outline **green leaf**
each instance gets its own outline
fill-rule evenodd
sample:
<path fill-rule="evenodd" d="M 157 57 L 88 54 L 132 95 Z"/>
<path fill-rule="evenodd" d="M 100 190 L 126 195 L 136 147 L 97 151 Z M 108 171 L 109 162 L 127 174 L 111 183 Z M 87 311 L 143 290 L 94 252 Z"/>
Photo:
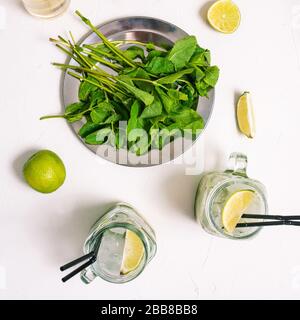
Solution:
<path fill-rule="evenodd" d="M 91 92 L 89 96 L 89 100 L 91 104 L 92 105 L 96 105 L 101 102 L 105 100 L 105 95 L 103 91 L 104 90 L 102 90 L 98 88 L 97 89 L 97 90 Z"/>
<path fill-rule="evenodd" d="M 187 85 L 181 88 L 181 91 L 185 94 L 186 94 L 188 98 L 186 101 L 182 101 L 181 104 L 183 107 L 188 108 L 196 109 L 198 100 L 198 94 L 195 90 L 191 84 Z"/>
<path fill-rule="evenodd" d="M 202 80 L 205 76 L 205 72 L 199 67 L 195 66 L 194 68 L 195 72 L 195 80 L 198 81 Z"/>
<path fill-rule="evenodd" d="M 210 51 L 206 49 L 204 55 L 208 65 L 210 65 L 211 61 L 211 55 Z"/>
<path fill-rule="evenodd" d="M 211 66 L 206 69 L 206 74 L 204 80 L 206 83 L 212 87 L 214 87 L 216 84 L 218 80 L 219 76 L 219 68 L 216 66 Z"/>
<path fill-rule="evenodd" d="M 137 100 L 135 100 L 131 107 L 130 117 L 128 121 L 127 128 L 127 135 L 132 130 L 139 127 L 138 119 L 141 107 L 140 102 Z"/>
<path fill-rule="evenodd" d="M 169 74 L 173 72 L 174 72 L 174 67 L 173 63 L 166 58 L 164 57 L 154 57 L 152 60 L 147 63 L 145 67 L 148 72 L 154 74 L 154 75 L 165 74 Z"/>
<path fill-rule="evenodd" d="M 202 96 L 208 97 L 208 93 L 216 84 L 218 80 L 219 74 L 219 68 L 216 66 L 212 66 L 208 67 L 203 67 L 202 69 L 198 68 L 196 72 L 196 77 L 195 86 L 199 95 Z M 203 74 L 200 74 L 200 70 L 204 71 L 205 75 L 203 78 Z"/>
<path fill-rule="evenodd" d="M 95 108 L 91 111 L 90 116 L 93 122 L 97 124 L 102 123 L 104 122 L 106 118 L 110 115 L 112 111 L 114 111 L 113 107 L 110 103 L 106 102 L 102 102 L 98 104 L 96 108 Z"/>
<path fill-rule="evenodd" d="M 166 51 L 157 50 L 153 50 L 149 52 L 146 58 L 146 61 L 149 62 L 155 57 L 164 57 L 168 54 L 167 53 Z"/>
<path fill-rule="evenodd" d="M 129 98 L 128 95 L 125 95 L 119 92 L 115 92 L 113 96 L 112 95 L 112 99 L 115 101 L 119 101 L 118 102 L 120 101 L 125 104 L 125 101 L 129 100 L 130 96 Z"/>
<path fill-rule="evenodd" d="M 152 148 L 159 148 L 159 138 L 160 140 L 159 131 L 160 133 L 159 127 L 157 123 L 154 123 L 151 127 L 149 131 L 151 143 Z"/>
<path fill-rule="evenodd" d="M 161 89 L 157 87 L 156 90 L 163 105 L 167 113 L 169 113 L 176 110 L 178 105 L 178 101 L 173 97 L 168 95 Z"/>
<path fill-rule="evenodd" d="M 161 78 L 155 81 L 161 84 L 171 84 L 175 82 L 179 79 L 183 77 L 183 76 L 187 74 L 191 74 L 194 70 L 193 68 L 188 68 L 167 76 Z"/>
<path fill-rule="evenodd" d="M 68 105 L 66 108 L 64 116 L 67 121 L 71 123 L 77 122 L 77 121 L 81 120 L 85 112 L 87 111 L 88 107 L 89 106 L 82 102 L 78 102 Z"/>
<path fill-rule="evenodd" d="M 168 59 L 174 64 L 176 72 L 184 67 L 185 67 L 194 53 L 197 45 L 197 42 L 195 36 L 188 36 L 186 37 L 175 42 L 175 43 L 168 55 Z"/>
<path fill-rule="evenodd" d="M 131 78 L 128 74 L 122 74 L 118 76 L 118 81 L 121 81 L 132 86 L 134 86 L 134 84 Z"/>
<path fill-rule="evenodd" d="M 87 144 L 96 145 L 100 145 L 106 142 L 110 138 L 113 133 L 112 129 L 110 128 L 103 128 L 90 134 L 85 137 L 85 141 Z"/>
<path fill-rule="evenodd" d="M 75 102 L 77 103 L 73 103 L 67 106 L 65 110 L 65 115 L 68 115 L 76 113 L 83 111 L 84 107 L 85 109 L 85 104 L 82 102 Z"/>
<path fill-rule="evenodd" d="M 190 63 L 199 66 L 209 66 L 210 64 L 211 57 L 210 56 L 210 51 L 208 50 L 206 50 L 198 46 L 197 47 L 194 54 L 193 55 L 190 60 Z"/>
<path fill-rule="evenodd" d="M 136 128 L 132 130 L 131 130 L 128 135 L 128 141 L 131 142 L 130 147 L 130 151 L 139 155 L 145 154 L 148 151 L 150 143 L 147 131 L 141 128 Z"/>
<path fill-rule="evenodd" d="M 147 131 L 144 130 L 143 127 L 142 121 L 139 119 L 139 115 L 141 107 L 140 103 L 137 99 L 133 104 L 131 108 L 131 112 L 127 127 L 127 139 L 131 144 L 130 150 L 138 155 L 143 153 L 147 151 L 148 149 L 148 136 Z M 134 144 L 133 143 L 137 142 L 138 143 Z"/>
<path fill-rule="evenodd" d="M 195 84 L 197 91 L 199 95 L 204 97 L 208 97 L 208 91 L 212 88 L 207 83 L 202 80 L 195 83 Z"/>
<path fill-rule="evenodd" d="M 167 92 L 168 96 L 174 98 L 176 100 L 181 100 L 186 101 L 188 100 L 188 96 L 184 93 L 178 90 L 173 89 L 169 89 Z"/>
<path fill-rule="evenodd" d="M 205 124 L 203 119 L 201 116 L 201 118 L 190 123 L 183 128 L 186 130 L 188 129 L 191 130 L 192 134 L 195 135 L 199 134 L 204 127 Z"/>
<path fill-rule="evenodd" d="M 119 129 L 121 130 L 118 130 L 115 136 L 115 144 L 118 149 L 123 148 L 127 148 L 127 141 L 126 134 L 126 130 Z"/>
<path fill-rule="evenodd" d="M 124 74 L 127 76 L 131 78 L 137 78 L 150 79 L 150 77 L 148 73 L 143 69 L 140 67 L 136 67 L 138 68 L 134 68 L 128 69 L 128 71 Z"/>
<path fill-rule="evenodd" d="M 79 100 L 83 101 L 87 101 L 90 94 L 92 92 L 98 89 L 98 87 L 94 85 L 89 82 L 85 81 L 81 81 L 78 93 Z M 88 76 L 87 79 L 88 80 L 95 82 L 96 80 L 93 78 Z"/>
<path fill-rule="evenodd" d="M 173 137 L 182 137 L 182 129 L 177 125 L 179 124 L 175 123 L 171 125 L 164 129 L 163 130 L 165 133 L 165 139 L 169 137 L 169 141 L 168 141 L 169 143 L 171 139 L 170 138 Z"/>
<path fill-rule="evenodd" d="M 84 138 L 88 135 L 100 129 L 101 125 L 93 123 L 92 121 L 87 121 L 80 129 L 78 133 L 80 137 Z"/>
<path fill-rule="evenodd" d="M 131 72 L 126 73 L 126 75 L 132 78 L 138 78 L 143 79 L 150 80 L 150 77 L 148 73 L 143 69 L 139 67 L 131 70 L 129 71 Z M 137 81 L 133 81 L 136 86 L 142 90 L 149 92 L 153 89 L 153 85 L 152 84 L 147 82 L 141 81 L 135 80 Z"/>
<path fill-rule="evenodd" d="M 97 107 L 93 109 L 90 114 L 92 120 L 95 124 L 99 124 L 104 122 L 107 117 L 109 116 L 109 112 L 107 110 Z"/>
<path fill-rule="evenodd" d="M 202 118 L 199 114 L 199 113 L 192 109 L 184 109 L 175 113 L 170 114 L 170 116 L 169 116 L 178 126 L 178 128 L 182 129 L 186 128 L 186 126 L 190 125 L 192 122 L 197 121 L 202 119 Z"/>
<path fill-rule="evenodd" d="M 152 104 L 146 107 L 143 111 L 141 115 L 141 118 L 152 118 L 161 115 L 162 111 L 162 104 L 159 98 L 157 97 L 156 96 Z"/>
<path fill-rule="evenodd" d="M 97 105 L 97 107 L 105 109 L 109 111 L 114 111 L 114 107 L 110 102 L 104 101 L 100 103 Z"/>
<path fill-rule="evenodd" d="M 122 101 L 110 101 L 110 102 L 113 106 L 116 113 L 120 116 L 120 120 L 128 120 L 130 115 L 130 108 L 134 100 L 135 99 L 131 98 L 120 102 Z"/>
<path fill-rule="evenodd" d="M 83 116 L 83 114 L 81 113 L 77 113 L 79 114 L 70 114 L 65 116 L 66 120 L 71 123 L 73 123 L 81 120 Z"/>
<path fill-rule="evenodd" d="M 123 88 L 124 87 L 130 92 L 137 98 L 143 102 L 144 102 L 145 105 L 149 105 L 153 102 L 154 98 L 154 96 L 148 93 L 125 82 L 121 80 L 118 80 L 118 82 L 122 84 Z"/>
<path fill-rule="evenodd" d="M 124 53 L 125 56 L 130 59 L 133 60 L 137 58 L 139 58 L 143 61 L 145 57 L 144 52 L 144 51 L 141 47 L 135 46 L 131 46 L 125 50 Z"/>
<path fill-rule="evenodd" d="M 116 122 L 120 120 L 121 120 L 121 116 L 118 114 L 114 114 L 110 116 L 104 121 L 104 124 L 111 124 Z"/>
<path fill-rule="evenodd" d="M 171 142 L 175 138 L 179 136 L 182 136 L 181 131 L 177 126 L 178 125 L 174 124 L 172 125 L 162 129 L 152 127 L 150 132 L 151 138 L 151 144 L 152 146 L 161 150 L 167 143 Z"/>

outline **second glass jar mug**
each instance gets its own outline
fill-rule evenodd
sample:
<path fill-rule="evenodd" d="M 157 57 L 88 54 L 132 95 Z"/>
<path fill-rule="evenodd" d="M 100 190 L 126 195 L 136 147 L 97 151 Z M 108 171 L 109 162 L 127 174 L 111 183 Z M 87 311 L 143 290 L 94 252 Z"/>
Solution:
<path fill-rule="evenodd" d="M 137 211 L 127 204 L 123 203 L 118 203 L 104 214 L 94 225 L 91 229 L 88 237 L 84 245 L 84 253 L 87 254 L 93 251 L 97 257 L 95 262 L 81 272 L 81 278 L 83 282 L 88 283 L 92 281 L 98 276 L 107 281 L 115 283 L 124 283 L 134 279 L 141 273 L 154 256 L 156 252 L 156 245 L 155 234 L 153 230 L 149 225 L 137 212 Z M 125 273 L 120 272 L 121 263 L 123 258 L 125 241 L 128 230 L 134 234 L 135 243 L 138 242 L 143 249 L 143 253 L 137 267 Z"/>
<path fill-rule="evenodd" d="M 263 184 L 257 180 L 251 179 L 247 176 L 246 170 L 247 166 L 247 159 L 246 155 L 239 153 L 232 153 L 229 160 L 229 168 L 223 172 L 212 172 L 203 174 L 200 179 L 195 201 L 195 214 L 197 221 L 201 224 L 205 231 L 213 235 L 233 239 L 244 239 L 254 236 L 260 229 L 259 227 L 237 228 L 231 233 L 226 231 L 222 222 L 222 211 L 227 200 L 235 193 L 242 190 L 249 190 L 254 192 L 254 200 L 252 201 L 251 208 L 245 213 L 267 214 L 268 210 L 266 195 L 266 190 Z M 242 218 L 239 222 L 249 222 L 249 220 Z M 252 223 L 257 220 L 251 219 Z"/>

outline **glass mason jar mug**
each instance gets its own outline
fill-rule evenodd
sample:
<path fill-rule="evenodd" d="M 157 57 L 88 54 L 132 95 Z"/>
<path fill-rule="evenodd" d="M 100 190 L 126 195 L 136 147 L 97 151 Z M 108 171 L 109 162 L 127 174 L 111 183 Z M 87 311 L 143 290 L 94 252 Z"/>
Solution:
<path fill-rule="evenodd" d="M 107 281 L 115 283 L 124 283 L 134 279 L 139 275 L 154 256 L 156 252 L 156 245 L 155 234 L 153 230 L 141 216 L 129 205 L 122 203 L 118 203 L 101 217 L 94 225 L 91 229 L 88 237 L 84 245 L 84 253 L 87 254 L 93 251 L 96 257 L 96 261 L 81 272 L 81 278 L 83 282 L 89 283 L 98 276 Z"/>
<path fill-rule="evenodd" d="M 70 0 L 22 0 L 25 8 L 32 15 L 44 18 L 50 18 L 58 15 L 63 13 L 68 7 L 70 3 Z"/>
<path fill-rule="evenodd" d="M 254 196 L 251 203 L 243 213 L 251 214 L 267 214 L 268 210 L 266 196 L 266 191 L 264 185 L 258 181 L 248 178 L 246 171 L 247 163 L 247 158 L 244 154 L 238 153 L 232 153 L 229 160 L 229 168 L 224 172 L 212 172 L 203 174 L 200 180 L 196 196 L 195 205 L 195 215 L 197 220 L 208 233 L 218 236 L 233 239 L 244 239 L 254 236 L 260 229 L 259 227 L 237 228 L 232 232 L 229 232 L 224 228 L 222 220 L 222 212 L 225 205 L 232 195 L 239 191 L 252 191 Z M 239 223 L 250 222 L 250 219 L 242 218 Z M 251 222 L 258 221 L 251 218 Z"/>

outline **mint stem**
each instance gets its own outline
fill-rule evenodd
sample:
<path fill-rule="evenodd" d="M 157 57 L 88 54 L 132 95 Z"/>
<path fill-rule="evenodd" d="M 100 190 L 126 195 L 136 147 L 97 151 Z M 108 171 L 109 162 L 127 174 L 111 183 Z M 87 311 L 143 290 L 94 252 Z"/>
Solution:
<path fill-rule="evenodd" d="M 75 13 L 81 18 L 83 22 L 91 28 L 99 37 L 107 47 L 108 48 L 118 56 L 126 63 L 130 66 L 132 67 L 136 67 L 136 64 L 131 60 L 127 58 L 121 50 L 109 42 L 109 40 L 93 25 L 90 21 L 90 20 L 85 17 L 77 10 Z"/>
<path fill-rule="evenodd" d="M 63 115 L 46 115 L 48 116 L 44 116 L 40 117 L 40 120 L 42 120 L 54 118 L 65 118 L 65 116 Z"/>

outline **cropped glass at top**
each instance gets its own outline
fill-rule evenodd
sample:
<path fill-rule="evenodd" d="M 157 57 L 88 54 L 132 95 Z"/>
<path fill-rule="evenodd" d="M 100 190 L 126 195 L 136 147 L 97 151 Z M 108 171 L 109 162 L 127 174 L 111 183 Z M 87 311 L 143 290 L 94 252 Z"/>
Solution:
<path fill-rule="evenodd" d="M 107 281 L 115 283 L 124 283 L 134 279 L 139 275 L 154 256 L 156 252 L 156 245 L 155 234 L 153 230 L 143 218 L 129 205 L 122 203 L 118 203 L 101 217 L 93 226 L 84 245 L 84 253 L 95 252 L 97 257 L 96 261 L 81 273 L 82 282 L 89 283 L 98 276 Z M 136 268 L 124 273 L 121 266 L 124 259 L 124 250 L 126 239 L 126 234 L 129 232 L 134 235 L 135 244 L 140 245 L 140 249 L 143 247 L 141 258 Z M 136 249 L 129 249 L 129 253 Z"/>
<path fill-rule="evenodd" d="M 50 18 L 58 15 L 63 13 L 68 7 L 70 3 L 70 0 L 22 0 L 25 8 L 31 15 L 43 18 Z"/>
<path fill-rule="evenodd" d="M 205 231 L 213 235 L 234 239 L 244 239 L 254 236 L 260 229 L 259 227 L 237 228 L 231 233 L 226 231 L 222 222 L 222 211 L 228 199 L 235 193 L 242 190 L 249 190 L 254 192 L 254 199 L 248 211 L 243 213 L 252 214 L 250 213 L 263 214 L 267 214 L 268 208 L 267 209 L 266 191 L 264 185 L 258 181 L 248 178 L 246 171 L 247 163 L 247 158 L 245 155 L 238 153 L 234 153 L 230 155 L 229 164 L 229 168 L 224 172 L 215 172 L 205 173 L 201 176 L 197 192 L 195 203 L 195 213 L 197 221 L 201 224 Z M 240 223 L 249 222 L 249 219 L 241 218 Z M 257 220 L 251 219 L 251 223 Z"/>

